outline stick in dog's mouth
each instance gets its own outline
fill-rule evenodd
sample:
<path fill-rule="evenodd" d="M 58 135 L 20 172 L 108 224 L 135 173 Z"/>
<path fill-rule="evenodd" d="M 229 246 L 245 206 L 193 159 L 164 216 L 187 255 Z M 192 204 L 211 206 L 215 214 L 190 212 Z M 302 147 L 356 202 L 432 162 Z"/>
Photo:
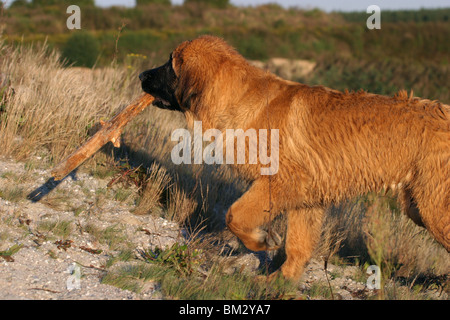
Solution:
<path fill-rule="evenodd" d="M 53 169 L 51 173 L 55 180 L 61 180 L 80 165 L 87 159 L 94 155 L 103 145 L 110 141 L 118 148 L 120 145 L 120 138 L 123 128 L 126 124 L 140 113 L 147 107 L 155 101 L 154 97 L 146 93 L 145 93 L 126 107 L 110 120 L 106 122 L 101 122 L 101 129 L 96 133 L 80 147 L 66 159 L 60 163 Z"/>

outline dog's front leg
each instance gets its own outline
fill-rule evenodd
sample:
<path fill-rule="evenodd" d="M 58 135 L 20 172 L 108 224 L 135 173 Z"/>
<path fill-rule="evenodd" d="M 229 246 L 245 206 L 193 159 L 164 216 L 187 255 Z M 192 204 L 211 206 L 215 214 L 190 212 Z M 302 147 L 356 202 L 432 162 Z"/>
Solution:
<path fill-rule="evenodd" d="M 281 240 L 279 236 L 272 232 L 268 233 L 259 227 L 269 222 L 279 214 L 279 208 L 274 190 L 269 190 L 269 178 L 266 176 L 255 181 L 248 191 L 241 196 L 231 207 L 228 211 L 226 217 L 227 226 L 243 243 L 249 250 L 256 251 L 273 250 L 279 247 Z"/>
<path fill-rule="evenodd" d="M 318 207 L 316 208 L 308 208 L 288 211 L 288 224 L 285 249 L 286 253 L 286 260 L 282 266 L 281 271 L 284 277 L 293 280 L 298 279 L 303 272 L 304 266 L 309 260 L 320 237 L 323 218 L 325 210 L 326 209 Z"/>

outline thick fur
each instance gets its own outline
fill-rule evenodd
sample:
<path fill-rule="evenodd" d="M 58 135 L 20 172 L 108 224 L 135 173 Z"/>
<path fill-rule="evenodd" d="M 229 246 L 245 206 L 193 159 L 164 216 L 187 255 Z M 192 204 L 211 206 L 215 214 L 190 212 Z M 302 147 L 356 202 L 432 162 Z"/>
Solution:
<path fill-rule="evenodd" d="M 450 107 L 441 103 L 409 96 L 403 90 L 393 97 L 357 92 L 341 92 L 319 86 L 313 87 L 285 80 L 251 65 L 223 40 L 210 36 L 205 36 L 183 43 L 172 53 L 166 69 L 171 67 L 176 79 L 170 83 L 155 80 L 155 70 L 146 71 L 140 76 L 144 90 L 158 97 L 160 91 L 169 92 L 175 102 L 168 108 L 184 112 L 188 120 L 202 120 L 203 130 L 214 128 L 224 131 L 228 129 L 279 129 L 279 171 L 273 176 L 261 176 L 259 164 L 234 165 L 236 171 L 252 181 L 251 188 L 229 208 L 226 219 L 229 228 L 249 249 L 257 251 L 271 249 L 267 235 L 260 227 L 271 220 L 277 213 L 288 212 L 288 229 L 286 239 L 286 260 L 280 270 L 285 277 L 295 279 L 301 275 L 304 265 L 309 259 L 320 234 L 322 219 L 326 207 L 333 203 L 368 192 L 391 188 L 397 191 L 404 210 L 417 224 L 425 226 L 440 244 L 450 251 Z"/>

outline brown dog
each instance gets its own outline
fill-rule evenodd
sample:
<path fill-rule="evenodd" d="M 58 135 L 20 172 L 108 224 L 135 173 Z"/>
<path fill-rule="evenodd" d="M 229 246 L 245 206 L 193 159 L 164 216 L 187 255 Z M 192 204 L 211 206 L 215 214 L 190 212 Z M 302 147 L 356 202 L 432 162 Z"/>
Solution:
<path fill-rule="evenodd" d="M 285 277 L 295 279 L 301 275 L 304 265 L 309 259 L 320 234 L 324 211 L 328 205 L 350 197 L 388 187 L 399 190 L 401 203 L 409 216 L 417 223 L 425 226 L 446 249 L 450 251 L 450 107 L 439 102 L 410 97 L 403 91 L 392 97 L 364 93 L 344 93 L 323 87 L 313 87 L 285 80 L 251 65 L 223 40 L 209 35 L 182 43 L 171 55 L 167 64 L 140 74 L 143 90 L 157 97 L 156 106 L 184 112 L 189 120 L 201 120 L 203 130 L 214 128 L 224 132 L 228 129 L 256 129 L 279 130 L 279 167 L 275 175 L 261 175 L 261 163 L 233 165 L 238 172 L 252 181 L 250 189 L 230 207 L 226 219 L 228 227 L 250 249 L 256 251 L 272 249 L 267 234 L 260 227 L 271 220 L 278 212 L 288 212 L 288 227 L 286 239 L 286 260 L 281 269 Z"/>

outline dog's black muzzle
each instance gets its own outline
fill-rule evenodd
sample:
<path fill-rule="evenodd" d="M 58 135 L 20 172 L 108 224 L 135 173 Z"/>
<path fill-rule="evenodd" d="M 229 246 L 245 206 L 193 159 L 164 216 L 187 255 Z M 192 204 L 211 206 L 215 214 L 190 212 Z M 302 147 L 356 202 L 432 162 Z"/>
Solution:
<path fill-rule="evenodd" d="M 153 104 L 162 109 L 177 110 L 182 111 L 175 97 L 174 91 L 175 91 L 174 85 L 176 78 L 174 73 L 171 68 L 170 64 L 166 63 L 166 64 L 157 68 L 149 70 L 143 72 L 138 76 L 141 81 L 142 89 L 146 92 L 155 97 L 155 100 Z"/>

